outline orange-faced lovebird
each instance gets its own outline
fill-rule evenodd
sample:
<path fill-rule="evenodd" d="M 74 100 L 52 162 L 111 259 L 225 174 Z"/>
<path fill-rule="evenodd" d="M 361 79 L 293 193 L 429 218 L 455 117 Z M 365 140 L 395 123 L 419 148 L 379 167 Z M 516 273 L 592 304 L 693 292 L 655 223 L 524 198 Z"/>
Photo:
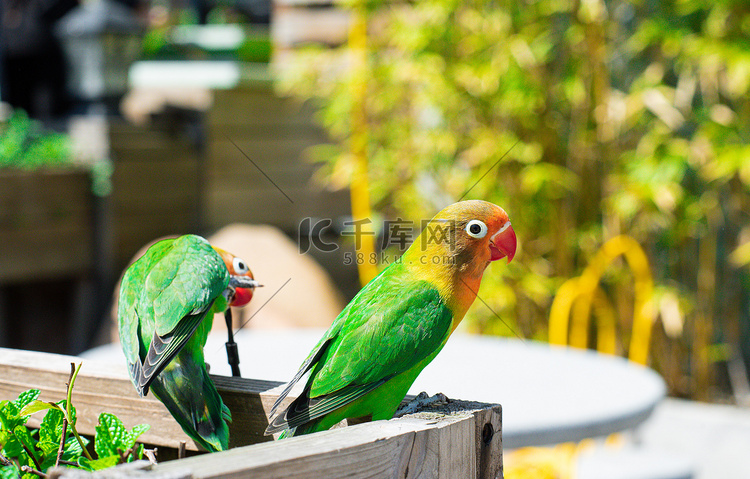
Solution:
<path fill-rule="evenodd" d="M 250 301 L 257 283 L 244 261 L 222 250 L 213 247 L 203 238 L 192 234 L 157 242 L 126 270 L 121 283 L 118 311 L 120 341 L 127 360 L 132 381 L 141 396 L 146 395 L 150 389 L 167 408 L 188 435 L 209 452 L 228 449 L 229 433 L 227 423 L 232 416 L 224 404 L 207 372 L 203 351 L 215 313 L 224 311 L 230 306 L 242 306 Z"/>
<path fill-rule="evenodd" d="M 506 257 L 509 263 L 516 252 L 516 237 L 508 216 L 503 209 L 489 202 L 473 200 L 455 203 L 440 211 L 426 226 L 420 235 L 398 261 L 392 263 L 362 289 L 343 310 L 306 359 L 297 373 L 281 394 L 271 412 L 272 419 L 266 431 L 267 435 L 279 432 L 285 437 L 325 430 L 343 419 L 371 416 L 372 420 L 388 419 L 392 417 L 419 373 L 438 354 L 475 299 L 485 269 L 493 261 Z M 301 393 L 284 411 L 277 412 L 280 403 L 300 380 L 304 386 Z"/>

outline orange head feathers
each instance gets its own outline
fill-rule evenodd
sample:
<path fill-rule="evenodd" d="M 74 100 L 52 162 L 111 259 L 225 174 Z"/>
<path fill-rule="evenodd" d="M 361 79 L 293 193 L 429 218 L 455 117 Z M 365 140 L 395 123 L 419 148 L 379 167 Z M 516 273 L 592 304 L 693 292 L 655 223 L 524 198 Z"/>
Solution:
<path fill-rule="evenodd" d="M 436 285 L 459 321 L 473 301 L 480 286 L 482 276 L 489 263 L 506 257 L 509 263 L 515 255 L 517 243 L 516 236 L 506 212 L 494 203 L 478 200 L 470 200 L 456 203 L 444 208 L 427 223 L 422 232 L 402 258 L 403 264 L 413 272 L 415 277 L 429 281 Z"/>
<path fill-rule="evenodd" d="M 506 212 L 495 204 L 479 200 L 457 202 L 445 208 L 428 222 L 421 234 L 406 254 L 405 259 L 416 261 L 422 264 L 444 264 L 465 269 L 471 265 L 482 272 L 489 262 L 506 257 L 510 263 L 516 252 L 516 236 Z"/>
<path fill-rule="evenodd" d="M 230 275 L 230 280 L 229 287 L 234 289 L 234 293 L 230 298 L 229 305 L 235 307 L 244 306 L 252 299 L 255 287 L 260 286 L 254 279 L 254 277 L 246 262 L 230 253 L 219 248 L 213 247 L 216 252 L 220 255 L 225 264 Z"/>

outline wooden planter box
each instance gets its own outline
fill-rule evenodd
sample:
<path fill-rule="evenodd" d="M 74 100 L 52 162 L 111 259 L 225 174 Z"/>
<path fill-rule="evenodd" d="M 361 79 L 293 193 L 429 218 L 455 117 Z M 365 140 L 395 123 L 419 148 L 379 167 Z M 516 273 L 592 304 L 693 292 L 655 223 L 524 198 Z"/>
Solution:
<path fill-rule="evenodd" d="M 85 274 L 92 267 L 93 247 L 93 222 L 90 177 L 87 171 L 74 169 L 44 170 L 30 172 L 2 169 L 0 176 L 0 284 L 4 284 Z"/>
<path fill-rule="evenodd" d="M 232 449 L 221 453 L 199 455 L 155 465 L 131 464 L 97 473 L 98 477 L 144 476 L 165 478 L 217 478 L 221 477 L 296 478 L 484 478 L 502 477 L 501 409 L 499 405 L 460 401 L 452 402 L 445 410 L 424 411 L 398 419 L 365 423 L 276 442 L 262 434 L 269 421 L 267 414 L 280 391 L 281 383 L 214 376 L 218 389 L 233 415 L 231 427 Z M 160 457 L 164 448 L 177 448 L 181 441 L 187 441 L 188 449 L 196 449 L 161 403 L 151 397 L 138 398 L 124 368 L 85 360 L 73 392 L 73 404 L 77 407 L 78 429 L 82 434 L 93 435 L 99 412 L 108 412 L 117 415 L 129 429 L 140 423 L 151 424 L 151 429 L 141 437 L 142 441 L 159 447 Z M 0 348 L 0 399 L 11 399 L 29 388 L 41 389 L 41 400 L 58 400 L 64 397 L 71 362 L 81 362 L 81 358 Z M 82 477 L 79 471 L 71 471 L 63 476 Z"/>

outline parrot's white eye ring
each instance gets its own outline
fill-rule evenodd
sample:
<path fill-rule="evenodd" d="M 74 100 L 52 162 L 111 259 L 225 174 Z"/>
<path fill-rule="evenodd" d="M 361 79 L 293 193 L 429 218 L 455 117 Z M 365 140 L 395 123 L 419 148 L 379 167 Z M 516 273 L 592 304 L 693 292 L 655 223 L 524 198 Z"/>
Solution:
<path fill-rule="evenodd" d="M 480 239 L 486 236 L 488 228 L 484 222 L 475 219 L 468 222 L 465 229 L 466 233 L 473 238 Z"/>
<path fill-rule="evenodd" d="M 243 275 L 248 273 L 249 269 L 245 262 L 242 259 L 234 257 L 236 258 L 233 258 L 233 268 L 236 275 Z"/>

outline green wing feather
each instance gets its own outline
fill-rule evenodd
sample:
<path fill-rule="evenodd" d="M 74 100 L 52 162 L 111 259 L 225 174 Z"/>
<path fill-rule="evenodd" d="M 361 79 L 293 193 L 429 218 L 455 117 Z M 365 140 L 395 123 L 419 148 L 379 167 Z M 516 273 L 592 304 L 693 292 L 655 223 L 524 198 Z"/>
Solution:
<path fill-rule="evenodd" d="M 218 451 L 227 449 L 229 441 L 229 430 L 227 422 L 231 421 L 231 414 L 218 393 L 206 369 L 200 344 L 193 344 L 198 340 L 194 335 L 185 347 L 177 353 L 175 359 L 166 365 L 151 385 L 151 391 L 167 408 L 186 433 L 207 450 Z"/>
<path fill-rule="evenodd" d="M 277 401 L 277 406 L 297 382 L 309 372 L 309 376 L 304 392 L 282 415 L 276 416 L 267 429 L 268 434 L 310 423 L 365 396 L 393 378 L 407 372 L 417 365 L 425 365 L 441 349 L 448 337 L 453 317 L 434 286 L 425 281 L 413 281 L 405 274 L 401 265 L 395 264 L 388 268 L 362 290 L 342 312 L 308 358 Z"/>
<path fill-rule="evenodd" d="M 121 339 L 136 387 L 143 395 L 147 392 L 148 386 L 154 378 L 188 341 L 202 321 L 209 318 L 213 302 L 225 289 L 229 280 L 229 274 L 221 258 L 205 239 L 191 234 L 174 239 L 163 240 L 155 244 L 127 270 L 122 280 L 118 313 Z"/>
<path fill-rule="evenodd" d="M 205 239 L 192 234 L 156 243 L 126 271 L 121 284 L 118 314 L 121 341 L 129 366 L 131 377 L 137 390 L 144 396 L 152 386 L 156 396 L 163 402 L 187 434 L 209 450 L 227 449 L 228 444 L 228 429 L 226 423 L 230 416 L 207 373 L 202 350 L 211 327 L 213 312 L 227 308 L 222 294 L 229 282 L 229 273 L 221 258 Z"/>

